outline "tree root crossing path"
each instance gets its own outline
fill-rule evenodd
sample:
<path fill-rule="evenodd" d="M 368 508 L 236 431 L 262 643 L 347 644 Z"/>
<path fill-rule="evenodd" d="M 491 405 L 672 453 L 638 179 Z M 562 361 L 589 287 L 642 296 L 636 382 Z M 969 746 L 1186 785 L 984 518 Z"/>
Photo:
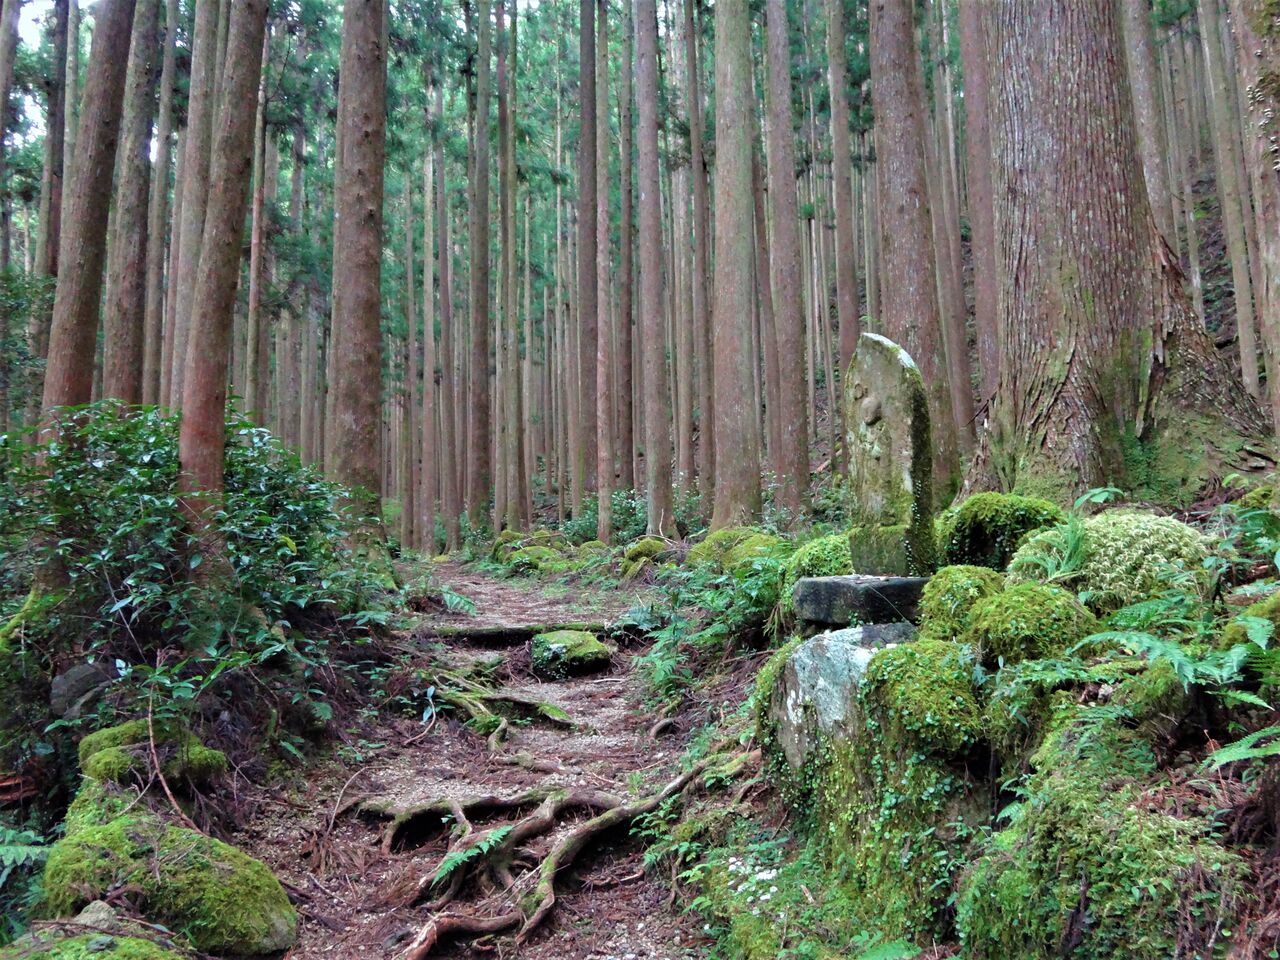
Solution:
<path fill-rule="evenodd" d="M 411 669 L 386 680 L 387 708 L 398 702 L 427 703 L 422 717 L 378 721 L 348 738 L 332 764 L 287 795 L 266 797 L 245 838 L 273 864 L 299 904 L 305 923 L 290 960 L 326 957 L 422 958 L 489 956 L 568 960 L 684 960 L 705 955 L 697 924 L 671 907 L 668 886 L 644 870 L 643 848 L 630 829 L 638 818 L 680 793 L 698 789 L 710 760 L 691 766 L 680 762 L 686 735 L 677 723 L 658 723 L 632 666 L 642 650 L 620 639 L 609 670 L 555 681 L 540 680 L 530 671 L 529 637 L 546 629 L 584 624 L 605 629 L 642 597 L 615 589 L 607 594 L 492 578 L 473 569 L 443 562 L 434 569 L 435 579 L 476 603 L 476 614 L 428 612 L 403 640 L 422 652 Z"/>

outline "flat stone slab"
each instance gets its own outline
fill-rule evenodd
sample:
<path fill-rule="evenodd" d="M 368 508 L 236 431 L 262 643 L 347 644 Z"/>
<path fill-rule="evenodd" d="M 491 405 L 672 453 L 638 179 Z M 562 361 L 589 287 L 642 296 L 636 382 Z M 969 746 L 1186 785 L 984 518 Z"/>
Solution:
<path fill-rule="evenodd" d="M 794 606 L 797 619 L 817 624 L 840 626 L 868 624 L 890 624 L 901 621 L 917 622 L 920 595 L 929 578 L 917 577 L 848 575 L 844 576 L 801 578 L 794 589 Z"/>

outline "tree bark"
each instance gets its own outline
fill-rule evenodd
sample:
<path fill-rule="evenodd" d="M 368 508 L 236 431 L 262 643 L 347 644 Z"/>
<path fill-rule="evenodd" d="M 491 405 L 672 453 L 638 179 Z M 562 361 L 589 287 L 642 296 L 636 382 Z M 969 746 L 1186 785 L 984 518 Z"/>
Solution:
<path fill-rule="evenodd" d="M 223 75 L 222 94 L 224 100 L 214 138 L 210 163 L 211 178 L 194 297 L 186 365 L 179 444 L 180 482 L 185 504 L 206 549 L 219 549 L 206 530 L 213 510 L 219 507 L 224 486 L 225 421 L 228 363 L 249 186 L 253 162 L 254 114 L 237 107 L 251 100 L 262 76 L 264 39 L 268 0 L 231 0 L 231 36 Z"/>
<path fill-rule="evenodd" d="M 325 462 L 332 475 L 351 489 L 355 505 L 371 525 L 379 523 L 380 405 L 382 358 L 380 295 L 385 147 L 386 52 L 384 29 L 385 0 L 346 0 L 343 22 L 338 113 L 340 157 L 335 184 L 333 327 L 331 337 L 330 415 L 326 424 Z"/>
<path fill-rule="evenodd" d="M 266 423 L 266 410 L 260 399 L 263 394 L 262 373 L 264 366 L 261 355 L 263 343 L 262 319 L 263 251 L 266 180 L 266 78 L 264 70 L 256 95 L 252 168 L 252 191 L 247 303 L 245 330 L 245 372 L 243 401 L 246 413 L 261 427 Z"/>
<path fill-rule="evenodd" d="M 479 0 L 477 13 L 476 120 L 474 132 L 473 205 L 470 214 L 470 259 L 471 377 L 469 388 L 471 424 L 468 457 L 468 513 L 472 528 L 484 526 L 492 479 L 491 442 L 489 332 L 490 316 L 490 256 L 489 249 L 490 194 L 488 118 L 489 114 L 491 46 L 490 7 L 488 0 Z"/>
<path fill-rule="evenodd" d="M 1173 227 L 1167 160 L 1168 155 L 1161 118 L 1160 88 L 1158 83 L 1150 0 L 1123 0 L 1123 38 L 1127 55 L 1128 77 L 1133 97 L 1137 139 L 1149 201 L 1162 235 L 1172 244 L 1175 238 Z"/>
<path fill-rule="evenodd" d="M 687 90 L 686 95 L 690 134 L 690 173 L 693 189 L 693 219 L 694 223 L 692 281 L 692 304 L 699 397 L 698 410 L 698 459 L 699 489 L 706 493 L 714 488 L 716 453 L 714 438 L 714 415 L 716 400 L 709 303 L 714 292 L 709 266 L 710 213 L 708 193 L 708 174 L 703 141 L 704 127 L 695 0 L 684 0 Z"/>
<path fill-rule="evenodd" d="M 178 0 L 166 0 L 164 51 L 160 81 L 160 96 L 156 136 L 156 155 L 149 201 L 144 328 L 144 365 L 142 399 L 144 404 L 153 405 L 160 402 L 164 330 L 165 296 L 164 286 L 166 251 L 165 241 L 169 207 L 169 174 L 173 144 L 173 103 L 176 74 L 176 39 L 178 31 Z"/>
<path fill-rule="evenodd" d="M 442 461 L 440 465 L 440 495 L 447 549 L 455 551 L 461 544 L 460 533 L 461 499 L 458 481 L 457 444 L 454 410 L 462 405 L 457 403 L 458 391 L 455 376 L 455 336 L 453 318 L 446 174 L 444 144 L 440 130 L 444 117 L 444 87 L 442 79 L 436 86 L 436 124 L 433 130 L 436 181 L 437 235 L 436 261 L 439 285 L 441 328 L 441 389 L 440 393 Z"/>
<path fill-rule="evenodd" d="M 849 104 L 846 88 L 847 78 L 843 0 L 826 0 L 828 71 L 831 104 L 832 170 L 835 211 L 835 240 L 836 294 L 840 349 L 839 368 L 843 374 L 851 360 L 860 330 L 858 311 L 857 250 L 853 221 Z"/>
<path fill-rule="evenodd" d="M 1274 457 L 1266 444 L 1252 441 L 1265 427 L 1259 412 L 1205 334 L 1186 299 L 1181 276 L 1157 230 L 1143 182 L 1130 97 L 1126 93 L 1119 10 L 1110 0 L 1052 0 L 1033 9 L 1021 0 L 1001 0 L 991 6 L 992 62 L 999 66 L 992 113 L 1002 342 L 1001 379 L 990 432 L 978 461 L 985 484 L 1046 494 L 1066 502 L 1083 488 L 1114 483 L 1148 484 L 1151 478 L 1126 473 L 1125 450 L 1138 443 L 1162 475 L 1154 478 L 1164 499 L 1193 498 L 1201 486 L 1228 471 L 1256 469 Z"/>
<path fill-rule="evenodd" d="M 114 233 L 110 247 L 104 337 L 104 395 L 134 406 L 143 402 L 144 357 L 148 234 L 148 215 L 151 174 L 151 131 L 156 108 L 157 62 L 159 50 L 159 0 L 142 0 L 136 7 L 127 69 L 122 138 L 117 159 L 117 185 Z"/>
<path fill-rule="evenodd" d="M 751 115 L 754 99 L 751 75 L 750 18 L 747 0 L 718 0 L 716 7 L 716 135 L 717 155 L 715 185 L 717 279 L 713 308 L 716 464 L 712 529 L 720 529 L 752 522 L 760 513 L 760 459 L 757 409 L 753 409 L 751 380 L 742 373 L 752 370 L 751 346 L 752 328 L 753 204 L 751 178 Z"/>
<path fill-rule="evenodd" d="M 597 514 L 597 538 L 608 543 L 612 533 L 611 497 L 614 484 L 614 464 L 611 365 L 610 306 L 609 290 L 611 277 L 608 94 L 608 0 L 598 0 L 597 19 L 598 23 L 596 97 L 596 152 L 595 169 L 597 178 L 596 243 L 595 257 L 597 309 L 597 347 L 595 359 L 595 396 L 596 472 L 598 497 Z"/>
<path fill-rule="evenodd" d="M 58 408 L 86 404 L 91 400 L 111 189 L 121 118 L 127 60 L 118 53 L 128 47 L 134 10 L 134 0 L 99 0 L 79 135 L 81 155 L 71 174 L 58 258 L 61 267 L 55 294 L 42 406 L 47 421 Z"/>
<path fill-rule="evenodd" d="M 592 476 L 596 458 L 596 433 L 593 423 L 596 413 L 596 384 L 595 365 L 597 349 L 598 290 L 596 268 L 597 247 L 596 96 L 596 50 L 594 0 L 580 0 L 579 45 L 579 83 L 580 131 L 578 149 L 578 206 L 577 210 L 578 242 L 577 312 L 579 321 L 578 405 L 576 437 L 571 440 L 573 463 L 572 513 L 575 517 L 580 516 L 584 492 L 595 487 Z"/>
<path fill-rule="evenodd" d="M 619 404 L 617 431 L 621 489 L 635 489 L 634 451 L 635 447 L 633 361 L 633 271 L 634 263 L 633 240 L 633 139 L 632 124 L 634 23 L 630 3 L 623 3 L 624 35 L 620 75 L 619 107 L 620 145 L 620 193 L 618 295 L 618 336 L 616 344 L 618 377 L 616 388 Z"/>

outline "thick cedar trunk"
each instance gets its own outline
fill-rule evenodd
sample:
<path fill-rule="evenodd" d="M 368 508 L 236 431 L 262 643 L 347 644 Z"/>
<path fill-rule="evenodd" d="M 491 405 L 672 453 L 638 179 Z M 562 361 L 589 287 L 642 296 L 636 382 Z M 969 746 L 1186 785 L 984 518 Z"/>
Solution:
<path fill-rule="evenodd" d="M 338 113 L 340 157 L 335 185 L 333 320 L 330 348 L 332 378 L 329 385 L 332 400 L 326 430 L 325 459 L 328 472 L 352 489 L 358 508 L 374 523 L 379 515 L 380 415 L 382 358 L 380 293 L 385 145 L 386 52 L 383 24 L 386 0 L 347 0 L 343 22 Z"/>
<path fill-rule="evenodd" d="M 219 64 L 216 58 L 216 40 L 218 17 L 218 0 L 195 0 L 194 47 L 189 79 L 188 118 L 186 132 L 182 142 L 183 162 L 181 221 L 177 226 L 179 237 L 175 266 L 171 270 L 171 282 L 176 290 L 172 329 L 172 366 L 166 403 L 174 407 L 180 402 L 183 392 L 183 381 L 195 283 L 201 252 L 200 246 L 209 184 L 210 154 L 215 77 Z"/>
<path fill-rule="evenodd" d="M 143 404 L 157 404 L 160 399 L 162 350 L 165 306 L 164 280 L 166 245 L 165 240 L 169 206 L 169 175 L 172 147 L 174 89 L 176 72 L 176 40 L 178 29 L 178 0 L 166 0 L 164 48 L 156 136 L 156 155 L 149 201 L 144 328 L 144 362 L 142 396 Z"/>
<path fill-rule="evenodd" d="M 184 376 L 179 447 L 181 488 L 187 496 L 186 504 L 199 530 L 206 524 L 209 510 L 216 509 L 224 487 L 225 417 L 228 363 L 253 151 L 254 114 L 235 106 L 250 101 L 259 84 L 268 0 L 232 0 L 232 37 L 223 74 L 222 96 L 226 99 L 214 134 L 210 166 L 211 176 L 199 265 L 194 290 L 192 321 Z"/>
<path fill-rule="evenodd" d="M 423 324 L 422 399 L 420 414 L 421 432 L 420 446 L 422 482 L 420 492 L 420 541 L 430 557 L 437 551 L 436 526 L 436 508 L 440 477 L 436 425 L 437 396 L 435 379 L 436 359 L 433 246 L 434 241 L 433 196 L 433 154 L 429 149 L 425 154 L 423 185 L 424 216 L 423 231 L 422 320 Z"/>
<path fill-rule="evenodd" d="M 792 515 L 798 515 L 807 507 L 809 480 L 809 449 L 805 418 L 805 321 L 802 299 L 797 294 L 802 288 L 801 259 L 795 180 L 795 153 L 791 108 L 790 48 L 784 0 L 770 0 L 767 6 L 767 98 L 769 122 L 767 126 L 768 178 L 773 230 L 770 263 L 770 279 L 779 363 L 779 417 L 783 428 L 775 460 L 779 485 L 778 500 Z"/>
<path fill-rule="evenodd" d="M 953 422 L 952 405 L 940 341 L 941 318 L 936 279 L 936 262 L 925 168 L 925 129 L 923 79 L 913 33 L 911 0 L 871 0 L 870 59 L 875 126 L 875 145 L 878 164 L 881 258 L 884 281 L 882 285 L 881 330 L 905 348 L 919 367 L 928 393 L 932 422 L 940 427 L 934 433 L 934 465 L 935 489 L 943 493 L 953 487 L 958 465 L 956 435 L 949 427 Z"/>
<path fill-rule="evenodd" d="M 753 207 L 751 177 L 751 112 L 754 100 L 751 75 L 750 20 L 747 0 L 718 0 L 716 7 L 716 137 L 717 151 L 715 185 L 716 233 L 716 273 L 713 316 L 716 399 L 714 436 L 716 463 L 712 528 L 719 529 L 751 522 L 760 512 L 760 455 L 758 441 L 758 410 L 753 407 L 751 378 L 743 373 L 752 370 L 751 343 L 752 331 Z"/>
<path fill-rule="evenodd" d="M 832 170 L 835 211 L 835 252 L 837 316 L 839 328 L 839 370 L 845 371 L 852 357 L 860 329 L 858 313 L 857 252 L 853 221 L 849 111 L 846 83 L 845 35 L 842 0 L 826 0 L 828 71 L 831 105 Z"/>
<path fill-rule="evenodd" d="M 970 226 L 972 256 L 974 267 L 974 320 L 981 377 L 981 398 L 986 404 L 992 400 L 998 381 L 999 335 L 996 324 L 996 303 L 997 293 L 989 115 L 990 67 L 980 7 L 983 0 L 959 0 L 960 51 L 964 74 L 965 139 L 967 166 L 968 221 Z"/>
<path fill-rule="evenodd" d="M 490 315 L 489 266 L 489 225 L 490 195 L 488 118 L 489 114 L 491 43 L 490 8 L 488 0 L 480 0 L 477 13 L 476 108 L 473 169 L 473 200 L 470 215 L 470 302 L 471 338 L 469 398 L 470 416 L 467 498 L 468 516 L 474 529 L 484 525 L 491 484 L 491 443 L 489 333 Z"/>
<path fill-rule="evenodd" d="M 618 313 L 618 335 L 616 344 L 618 379 L 616 386 L 619 414 L 617 427 L 620 485 L 622 489 L 635 489 L 634 451 L 635 447 L 633 407 L 633 337 L 632 322 L 634 297 L 633 278 L 632 105 L 632 83 L 634 27 L 630 2 L 624 4 L 624 36 L 619 97 L 620 150 L 620 186 L 621 202 L 619 226 Z"/>
<path fill-rule="evenodd" d="M 593 0 L 580 0 L 579 45 L 579 75 L 580 137 L 578 147 L 578 198 L 577 219 L 578 267 L 576 308 L 579 320 L 578 387 L 576 438 L 571 439 L 573 463 L 572 510 L 575 517 L 581 515 L 583 492 L 595 488 L 592 476 L 595 467 L 596 437 L 594 422 L 596 414 L 596 383 L 595 366 L 597 346 L 598 293 L 596 268 L 597 246 L 596 208 L 597 203 L 596 140 L 596 49 Z"/>
<path fill-rule="evenodd" d="M 1255 459 L 1247 440 L 1264 432 L 1263 418 L 1201 328 L 1183 293 L 1181 276 L 1159 234 L 1146 195 L 1134 128 L 1132 102 L 1125 88 L 1119 11 L 1110 0 L 1051 0 L 1031 15 L 1022 0 L 1002 0 L 991 7 L 992 64 L 998 64 L 992 114 L 1002 342 L 1001 377 L 990 435 L 978 462 L 984 483 L 1048 494 L 1065 500 L 1084 487 L 1143 479 L 1124 475 L 1125 444 L 1142 442 L 1168 473 L 1159 479 L 1193 496 L 1200 485 L 1230 470 L 1259 467 L 1271 454 Z"/>
<path fill-rule="evenodd" d="M 687 106 L 690 134 L 690 167 L 693 191 L 693 223 L 692 308 L 698 383 L 698 424 L 699 428 L 698 459 L 699 489 L 705 494 L 713 489 L 716 458 L 714 438 L 715 383 L 711 347 L 712 337 L 709 304 L 714 288 L 709 266 L 710 214 L 708 191 L 708 176 L 703 144 L 704 128 L 697 26 L 695 11 L 696 0 L 684 0 L 686 58 Z"/>
<path fill-rule="evenodd" d="M 610 315 L 610 221 L 608 95 L 608 0 L 598 0 L 597 78 L 596 83 L 596 162 L 597 190 L 595 263 L 597 307 L 597 347 L 595 359 L 596 439 L 596 471 L 598 498 L 597 520 L 597 538 L 608 543 L 612 532 L 611 497 L 614 481 L 613 436 Z"/>
<path fill-rule="evenodd" d="M 675 531 L 671 492 L 671 468 L 662 302 L 662 266 L 664 259 L 661 214 L 658 141 L 658 117 L 657 14 L 655 0 L 635 0 L 636 48 L 639 245 L 640 257 L 640 282 L 639 315 L 642 331 L 645 457 L 648 533 L 659 536 L 673 536 Z"/>
<path fill-rule="evenodd" d="M 156 63 L 159 51 L 159 0 L 142 0 L 136 8 L 127 71 L 122 137 L 118 158 L 116 206 L 108 272 L 104 338 L 104 395 L 135 405 L 143 402 L 144 346 L 144 322 L 146 306 L 146 274 L 149 240 L 147 223 L 151 174 L 150 150 L 157 81 Z"/>
<path fill-rule="evenodd" d="M 128 59 L 118 54 L 128 47 L 134 8 L 134 0 L 100 0 L 84 97 L 79 144 L 80 153 L 67 192 L 58 258 L 61 268 L 56 289 L 42 404 L 46 418 L 56 408 L 88 403 L 91 399 L 110 200 Z"/>
<path fill-rule="evenodd" d="M 759 151 L 753 147 L 752 167 L 755 262 L 754 274 L 759 318 L 759 338 L 764 380 L 763 403 L 767 468 L 776 481 L 780 476 L 779 453 L 783 444 L 782 435 L 784 428 L 780 413 L 779 357 L 770 270 L 770 253 L 765 206 L 765 175 Z M 788 518 L 795 519 L 799 515 L 787 509 Z M 779 504 L 783 500 L 779 492 Z"/>
<path fill-rule="evenodd" d="M 440 396 L 441 428 L 440 498 L 447 549 L 454 550 L 460 546 L 461 491 L 457 481 L 458 471 L 457 456 L 458 446 L 455 427 L 454 412 L 462 404 L 457 403 L 458 391 L 455 375 L 455 342 L 451 281 L 445 158 L 443 140 L 439 127 L 444 118 L 444 89 L 442 80 L 436 87 L 436 126 L 433 130 L 436 184 L 437 231 L 436 260 L 439 285 L 441 328 L 441 348 L 440 352 L 441 384 Z"/>
<path fill-rule="evenodd" d="M 419 362 L 417 326 L 415 235 L 413 211 L 413 171 L 411 162 L 405 170 L 405 313 L 408 334 L 405 370 L 404 456 L 401 528 L 401 541 L 408 548 L 415 549 L 420 546 L 418 524 L 419 488 L 419 457 L 417 451 L 419 439 L 417 431 Z M 429 291 L 424 291 L 424 296 L 429 296 Z"/>

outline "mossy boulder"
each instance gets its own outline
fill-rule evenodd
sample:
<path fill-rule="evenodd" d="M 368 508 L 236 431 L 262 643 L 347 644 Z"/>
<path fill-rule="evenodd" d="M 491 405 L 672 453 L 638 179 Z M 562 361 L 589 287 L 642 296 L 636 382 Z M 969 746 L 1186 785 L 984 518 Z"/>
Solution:
<path fill-rule="evenodd" d="M 956 758 L 971 750 L 982 736 L 981 712 L 974 690 L 974 652 L 963 645 L 935 639 L 922 639 L 915 642 L 886 649 L 871 659 L 866 672 L 866 700 L 868 715 L 889 747 L 906 755 L 915 752 L 942 758 Z"/>
<path fill-rule="evenodd" d="M 546 679 L 559 679 L 591 673 L 607 669 L 615 649 L 602 642 L 593 634 L 587 631 L 561 630 L 536 635 L 531 643 L 531 660 L 534 673 Z"/>
<path fill-rule="evenodd" d="M 1010 583 L 1042 581 L 1052 578 L 1070 586 L 1095 613 L 1107 615 L 1127 605 L 1151 599 L 1170 589 L 1189 590 L 1207 595 L 1212 586 L 1212 576 L 1205 566 L 1210 550 L 1208 538 L 1192 527 L 1173 518 L 1132 511 L 1109 511 L 1081 521 L 1073 519 L 1064 524 L 1033 535 L 1016 552 L 1009 566 Z"/>
<path fill-rule="evenodd" d="M 946 563 L 980 566 L 1003 570 L 1026 537 L 1037 530 L 1064 522 L 1065 512 L 1049 500 L 1012 494 L 987 492 L 974 495 L 943 513 L 938 519 L 938 541 Z"/>
<path fill-rule="evenodd" d="M 80 741 L 78 754 L 81 770 L 90 778 L 103 781 L 121 782 L 135 774 L 145 777 L 150 768 L 151 732 L 145 719 L 138 719 L 90 733 Z M 177 724 L 165 722 L 152 722 L 157 752 L 165 778 L 186 780 L 196 784 L 204 783 L 227 771 L 227 758 L 222 752 L 205 746 L 194 734 Z"/>
<path fill-rule="evenodd" d="M 147 939 L 99 932 L 77 933 L 61 930 L 43 930 L 34 933 L 7 947 L 0 949 L 0 960 L 186 960 L 187 954 L 178 952 Z"/>
<path fill-rule="evenodd" d="M 1250 641 L 1250 630 L 1258 631 L 1261 625 L 1256 621 L 1265 621 L 1271 624 L 1271 635 L 1265 639 L 1269 647 L 1274 642 L 1280 642 L 1280 590 L 1247 606 L 1232 618 L 1222 631 L 1220 645 L 1224 648 L 1230 648 Z"/>
<path fill-rule="evenodd" d="M 265 865 L 223 842 L 183 827 L 170 825 L 140 805 L 98 824 L 82 810 L 69 824 L 68 833 L 51 848 L 44 870 L 39 914 L 49 917 L 69 917 L 90 902 L 121 888 L 133 889 L 137 904 L 147 917 L 187 939 L 196 950 L 220 955 L 253 956 L 285 950 L 296 940 L 297 916 L 278 880 Z"/>
<path fill-rule="evenodd" d="M 563 556 L 569 546 L 568 540 L 559 531 L 544 529 L 529 531 L 521 531 L 506 529 L 498 534 L 490 557 L 497 562 L 509 565 L 515 554 L 528 547 L 540 547 L 550 549 L 559 556 Z"/>
<path fill-rule="evenodd" d="M 750 573 L 757 559 L 778 555 L 784 549 L 784 542 L 779 537 L 765 533 L 758 533 L 737 543 L 726 551 L 721 559 L 721 566 L 725 572 L 737 576 L 742 576 Z"/>
<path fill-rule="evenodd" d="M 723 560 L 726 553 L 743 542 L 762 533 L 761 529 L 754 527 L 729 527 L 713 531 L 699 543 L 689 549 L 686 559 L 687 565 L 692 568 L 710 568 L 716 570 L 723 570 Z"/>
<path fill-rule="evenodd" d="M 564 555 L 550 546 L 538 545 L 523 546 L 512 552 L 505 562 L 506 566 L 514 571 L 522 573 L 536 573 L 557 572 L 565 568 L 566 564 Z"/>
<path fill-rule="evenodd" d="M 802 544 L 793 552 L 784 565 L 783 570 L 782 603 L 787 611 L 793 610 L 793 593 L 796 583 L 803 578 L 847 575 L 855 572 L 850 552 L 848 535 L 840 533 L 819 537 Z"/>
<path fill-rule="evenodd" d="M 1037 660 L 1061 655 L 1099 628 L 1097 618 L 1069 591 L 1057 586 L 1034 583 L 1022 583 L 979 601 L 971 609 L 966 640 L 978 651 L 984 662 L 1012 664 L 1024 660 Z"/>
<path fill-rule="evenodd" d="M 1190 812 L 1177 817 L 1159 811 L 1158 798 L 1145 795 L 1140 780 L 1155 771 L 1155 758 L 1136 731 L 1121 726 L 1105 708 L 1077 707 L 1066 709 L 1031 761 L 1034 771 L 1022 787 L 1023 800 L 1006 811 L 1006 827 L 987 839 L 960 879 L 955 920 L 965 956 L 980 960 L 1045 960 L 1066 956 L 1090 960 L 1130 957 L 1151 960 L 1201 954 L 1200 946 L 1234 925 L 1245 869 L 1243 861 L 1216 841 L 1214 824 Z"/>
<path fill-rule="evenodd" d="M 1002 575 L 986 567 L 969 565 L 952 565 L 939 569 L 924 587 L 920 603 L 921 629 L 926 636 L 942 639 L 959 639 L 968 628 L 970 612 L 977 603 L 1000 592 L 1004 586 L 1004 579 Z"/>
<path fill-rule="evenodd" d="M 1268 483 L 1256 487 L 1244 494 L 1236 503 L 1238 510 L 1265 510 L 1270 511 L 1275 509 L 1276 493 L 1276 485 Z"/>
<path fill-rule="evenodd" d="M 624 580 L 634 580 L 653 567 L 659 558 L 670 552 L 672 546 L 666 541 L 657 537 L 644 537 L 630 544 L 624 552 L 620 570 Z"/>

